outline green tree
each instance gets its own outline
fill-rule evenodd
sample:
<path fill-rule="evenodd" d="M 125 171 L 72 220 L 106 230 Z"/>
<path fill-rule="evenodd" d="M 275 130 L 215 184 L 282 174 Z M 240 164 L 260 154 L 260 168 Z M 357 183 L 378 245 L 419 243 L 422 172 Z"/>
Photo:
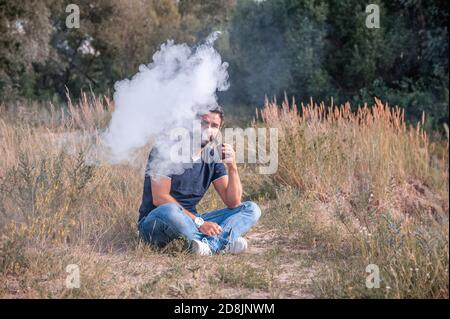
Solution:
<path fill-rule="evenodd" d="M 48 6 L 52 1 L 39 0 L 21 1 L 14 1 L 0 0 L 0 31 L 1 35 L 0 44 L 0 96 L 5 99 L 20 95 L 32 98 L 35 82 L 36 75 L 33 68 L 33 64 L 46 61 L 50 53 L 49 41 L 51 32 L 51 24 L 49 19 L 50 13 Z"/>
<path fill-rule="evenodd" d="M 423 110 L 429 115 L 427 124 L 431 129 L 448 120 L 448 1 L 397 0 L 391 1 L 383 0 L 371 1 L 380 7 L 381 28 L 366 28 L 366 11 L 367 1 L 359 0 L 267 0 L 263 1 L 239 1 L 229 25 L 231 56 L 231 87 L 228 96 L 232 101 L 261 105 L 264 95 L 279 96 L 286 92 L 301 101 L 307 101 L 311 95 L 316 100 L 328 100 L 331 95 L 339 103 L 350 101 L 355 105 L 373 101 L 375 96 L 406 108 L 408 118 L 415 123 L 420 117 Z"/>

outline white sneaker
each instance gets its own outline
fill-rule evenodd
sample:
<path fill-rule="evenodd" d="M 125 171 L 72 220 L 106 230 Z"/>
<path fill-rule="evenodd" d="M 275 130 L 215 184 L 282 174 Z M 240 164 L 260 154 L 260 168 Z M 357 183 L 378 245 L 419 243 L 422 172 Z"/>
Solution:
<path fill-rule="evenodd" d="M 248 244 L 246 239 L 242 237 L 238 237 L 235 241 L 231 243 L 226 247 L 224 251 L 225 253 L 238 254 L 243 252 L 248 249 Z"/>
<path fill-rule="evenodd" d="M 193 239 L 191 244 L 192 250 L 196 255 L 205 256 L 211 256 L 212 254 L 212 252 L 208 244 L 205 243 L 201 241 Z"/>

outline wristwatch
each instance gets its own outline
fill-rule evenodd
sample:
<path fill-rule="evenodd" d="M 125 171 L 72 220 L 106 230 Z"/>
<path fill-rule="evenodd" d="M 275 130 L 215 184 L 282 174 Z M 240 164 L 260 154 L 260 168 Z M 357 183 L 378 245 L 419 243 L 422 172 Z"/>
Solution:
<path fill-rule="evenodd" d="M 204 224 L 204 220 L 200 217 L 195 217 L 194 220 L 194 222 L 197 227 L 198 228 L 199 228 Z"/>

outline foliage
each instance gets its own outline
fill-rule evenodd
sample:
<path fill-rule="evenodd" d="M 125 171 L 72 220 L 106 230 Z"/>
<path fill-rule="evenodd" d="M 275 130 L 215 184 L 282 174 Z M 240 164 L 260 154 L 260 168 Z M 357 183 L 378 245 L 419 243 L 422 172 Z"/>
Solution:
<path fill-rule="evenodd" d="M 211 31 L 219 29 L 224 32 L 216 45 L 226 61 L 230 62 L 231 88 L 219 96 L 225 104 L 262 106 L 265 96 L 281 98 L 285 92 L 304 102 L 314 99 L 341 103 L 352 101 L 355 106 L 372 101 L 375 96 L 407 109 L 407 120 L 417 123 L 423 111 L 427 111 L 426 129 L 442 129 L 442 124 L 448 121 L 448 2 L 444 0 L 432 1 L 410 0 L 372 1 L 380 6 L 380 28 L 370 29 L 365 26 L 367 2 L 360 0 L 276 0 L 255 1 L 151 0 L 125 1 L 119 0 L 77 1 L 81 13 L 80 28 L 67 29 L 65 21 L 68 14 L 65 10 L 70 1 L 1 1 L 0 3 L 0 26 L 2 33 L 0 48 L 0 94 L 3 101 L 25 99 L 59 102 L 65 100 L 67 89 L 78 98 L 82 90 L 111 95 L 115 81 L 134 75 L 141 64 L 151 62 L 151 55 L 168 39 L 193 44 L 205 38 Z"/>

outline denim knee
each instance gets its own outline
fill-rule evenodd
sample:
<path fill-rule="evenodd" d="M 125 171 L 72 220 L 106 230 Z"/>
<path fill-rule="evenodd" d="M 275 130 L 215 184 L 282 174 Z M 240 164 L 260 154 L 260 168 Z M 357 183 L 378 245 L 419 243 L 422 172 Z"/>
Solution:
<path fill-rule="evenodd" d="M 255 222 L 258 221 L 261 215 L 261 210 L 260 208 L 255 202 L 251 201 L 246 201 L 241 204 L 246 212 L 252 216 Z"/>
<path fill-rule="evenodd" d="M 162 247 L 166 245 L 170 241 L 178 236 L 178 233 L 171 227 L 158 217 L 154 217 L 146 220 L 139 223 L 139 229 L 140 237 L 147 242 L 152 244 L 158 247 Z"/>
<path fill-rule="evenodd" d="M 182 209 L 178 204 L 174 203 L 165 203 L 167 204 L 163 204 L 154 209 L 154 211 L 150 212 L 157 216 L 169 216 L 173 213 L 176 213 L 182 211 Z"/>

